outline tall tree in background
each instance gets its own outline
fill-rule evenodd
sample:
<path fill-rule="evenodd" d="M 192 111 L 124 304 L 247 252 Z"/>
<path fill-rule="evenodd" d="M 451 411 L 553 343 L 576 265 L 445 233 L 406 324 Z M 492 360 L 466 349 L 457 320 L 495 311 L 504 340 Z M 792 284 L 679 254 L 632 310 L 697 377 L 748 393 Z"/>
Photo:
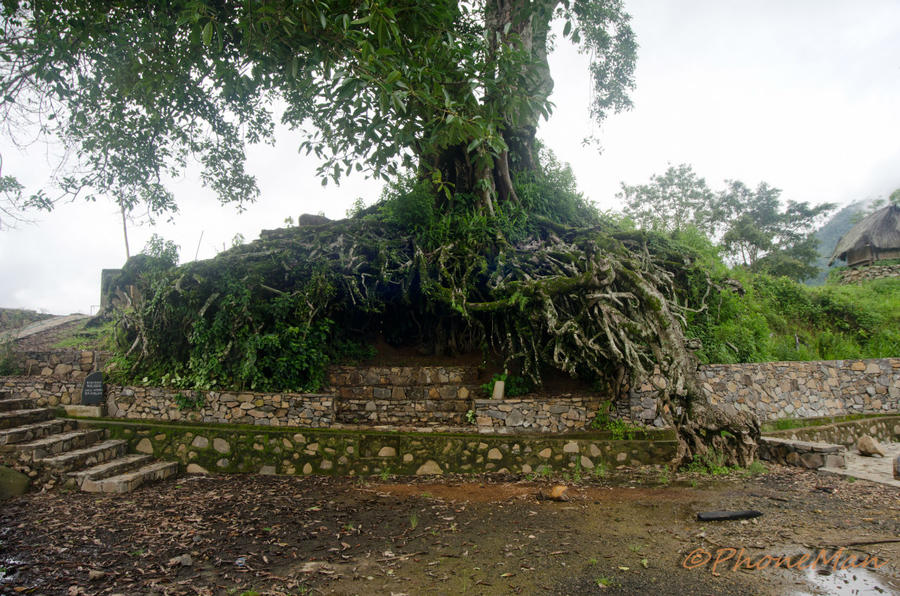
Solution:
<path fill-rule="evenodd" d="M 817 241 L 814 235 L 815 227 L 822 217 L 834 209 L 835 205 L 828 203 L 813 206 L 806 202 L 789 201 L 783 206 L 780 200 L 781 191 L 762 182 L 754 190 L 739 181 L 727 181 L 726 189 L 717 194 L 713 218 L 724 223 L 725 229 L 722 239 L 722 245 L 727 255 L 737 262 L 755 271 L 762 271 L 775 275 L 784 275 L 798 281 L 816 275 Z"/>
<path fill-rule="evenodd" d="M 642 229 L 671 232 L 684 230 L 690 225 L 708 234 L 712 234 L 715 224 L 713 216 L 713 205 L 714 195 L 707 185 L 705 179 L 698 176 L 689 164 L 681 164 L 677 166 L 670 166 L 663 175 L 652 175 L 649 184 L 630 186 L 622 183 L 622 191 L 617 197 L 625 203 L 624 212 Z"/>
<path fill-rule="evenodd" d="M 625 201 L 624 211 L 642 229 L 670 232 L 679 232 L 691 227 L 698 229 L 719 244 L 730 261 L 756 271 L 764 271 L 774 275 L 784 275 L 796 280 L 806 279 L 816 273 L 817 241 L 813 234 L 815 226 L 821 218 L 834 208 L 833 204 L 811 205 L 807 202 L 790 201 L 782 205 L 780 197 L 781 191 L 762 182 L 754 189 L 739 181 L 727 181 L 725 189 L 713 192 L 703 178 L 698 176 L 689 165 L 682 164 L 676 167 L 670 166 L 663 175 L 653 175 L 649 184 L 630 186 L 623 183 L 619 198 Z"/>

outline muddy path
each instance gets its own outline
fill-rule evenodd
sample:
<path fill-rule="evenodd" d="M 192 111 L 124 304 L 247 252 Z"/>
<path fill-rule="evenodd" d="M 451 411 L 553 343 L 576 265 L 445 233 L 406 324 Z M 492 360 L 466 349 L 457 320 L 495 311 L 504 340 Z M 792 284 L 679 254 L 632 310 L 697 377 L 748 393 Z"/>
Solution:
<path fill-rule="evenodd" d="M 569 487 L 567 503 L 539 499 L 553 484 L 510 478 L 468 476 L 430 480 L 252 476 L 184 477 L 121 496 L 59 492 L 26 495 L 0 504 L 0 593 L 78 594 L 738 594 L 900 593 L 900 542 L 900 501 L 900 492 L 893 488 L 783 468 L 755 477 L 674 476 L 662 484 L 658 470 L 644 469 Z M 755 509 L 764 514 L 755 520 L 703 523 L 696 521 L 697 511 Z M 839 571 L 851 556 L 869 568 Z M 808 567 L 819 553 L 838 557 Z M 784 556 L 791 556 L 794 568 L 785 568 Z M 783 565 L 764 565 L 767 555 Z"/>

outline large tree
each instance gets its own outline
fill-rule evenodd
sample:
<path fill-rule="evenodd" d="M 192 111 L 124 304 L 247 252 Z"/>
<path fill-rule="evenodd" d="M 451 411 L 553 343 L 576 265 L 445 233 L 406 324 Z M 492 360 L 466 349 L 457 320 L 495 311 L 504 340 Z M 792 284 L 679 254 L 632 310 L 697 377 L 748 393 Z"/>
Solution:
<path fill-rule="evenodd" d="M 419 2 L 408 0 L 259 1 L 213 0 L 88 2 L 84 0 L 3 0 L 0 78 L 4 116 L 35 117 L 76 152 L 85 170 L 62 178 L 63 191 L 110 194 L 126 209 L 145 202 L 154 211 L 174 210 L 176 202 L 163 183 L 196 156 L 203 165 L 203 179 L 223 201 L 241 204 L 257 196 L 255 180 L 244 168 L 244 145 L 272 140 L 276 110 L 285 124 L 308 132 L 301 147 L 321 160 L 323 184 L 358 169 L 395 182 L 386 201 L 345 221 L 322 222 L 316 218 L 225 253 L 221 259 L 142 276 L 127 266 L 125 275 L 142 289 L 124 317 L 123 361 L 135 375 L 183 385 L 314 388 L 342 334 L 373 332 L 432 347 L 435 351 L 492 350 L 538 383 L 546 365 L 604 384 L 614 397 L 658 367 L 667 380 L 660 389 L 661 412 L 680 431 L 682 460 L 715 447 L 742 465 L 753 459 L 758 424 L 745 416 L 728 416 L 704 403 L 696 377 L 696 363 L 682 329 L 685 308 L 703 308 L 704 291 L 682 292 L 679 284 L 707 278 L 661 238 L 624 232 L 598 217 L 570 187 L 565 169 L 541 167 L 535 133 L 539 118 L 549 112 L 553 84 L 547 61 L 553 21 L 562 21 L 562 33 L 590 54 L 594 118 L 628 107 L 636 45 L 621 0 L 504 0 Z"/>
<path fill-rule="evenodd" d="M 287 126 L 308 132 L 302 147 L 321 159 L 321 174 L 337 180 L 355 168 L 389 180 L 406 169 L 434 181 L 446 198 L 458 193 L 475 193 L 488 213 L 497 201 L 515 200 L 514 172 L 537 167 L 534 140 L 538 119 L 552 108 L 548 100 L 553 87 L 547 59 L 552 44 L 551 25 L 555 19 L 566 21 L 562 32 L 592 56 L 593 114 L 600 120 L 610 111 L 628 108 L 636 45 L 621 1 L 498 0 L 421 2 L 406 0 L 275 1 L 255 2 L 212 0 L 90 2 L 83 0 L 4 0 L 0 44 L 0 92 L 6 120 L 31 121 L 60 139 L 79 156 L 81 169 L 60 178 L 64 192 L 109 194 L 129 208 L 144 202 L 155 212 L 175 210 L 178 204 L 164 186 L 167 175 L 177 175 L 193 157 L 201 162 L 203 179 L 223 202 L 245 203 L 257 195 L 255 180 L 244 168 L 245 144 L 272 141 L 276 111 Z"/>

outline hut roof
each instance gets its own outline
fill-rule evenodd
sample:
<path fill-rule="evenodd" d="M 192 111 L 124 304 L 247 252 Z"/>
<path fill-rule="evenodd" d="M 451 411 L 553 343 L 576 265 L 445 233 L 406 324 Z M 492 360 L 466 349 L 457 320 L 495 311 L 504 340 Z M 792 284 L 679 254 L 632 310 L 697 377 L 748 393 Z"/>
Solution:
<path fill-rule="evenodd" d="M 837 259 L 846 259 L 846 254 L 851 251 L 862 249 L 868 246 L 881 251 L 900 249 L 900 206 L 890 205 L 872 213 L 859 222 L 845 234 L 837 244 L 830 260 L 829 265 Z"/>

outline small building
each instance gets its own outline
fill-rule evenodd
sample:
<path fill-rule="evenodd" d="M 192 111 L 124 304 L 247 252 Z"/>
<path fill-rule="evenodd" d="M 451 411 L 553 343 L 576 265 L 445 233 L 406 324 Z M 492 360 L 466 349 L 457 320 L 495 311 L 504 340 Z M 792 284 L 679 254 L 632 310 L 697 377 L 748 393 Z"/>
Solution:
<path fill-rule="evenodd" d="M 859 222 L 844 235 L 837 244 L 829 263 L 830 266 L 837 259 L 845 260 L 849 267 L 855 267 L 872 264 L 878 261 L 890 259 L 900 259 L 900 206 L 890 205 L 872 213 Z"/>

